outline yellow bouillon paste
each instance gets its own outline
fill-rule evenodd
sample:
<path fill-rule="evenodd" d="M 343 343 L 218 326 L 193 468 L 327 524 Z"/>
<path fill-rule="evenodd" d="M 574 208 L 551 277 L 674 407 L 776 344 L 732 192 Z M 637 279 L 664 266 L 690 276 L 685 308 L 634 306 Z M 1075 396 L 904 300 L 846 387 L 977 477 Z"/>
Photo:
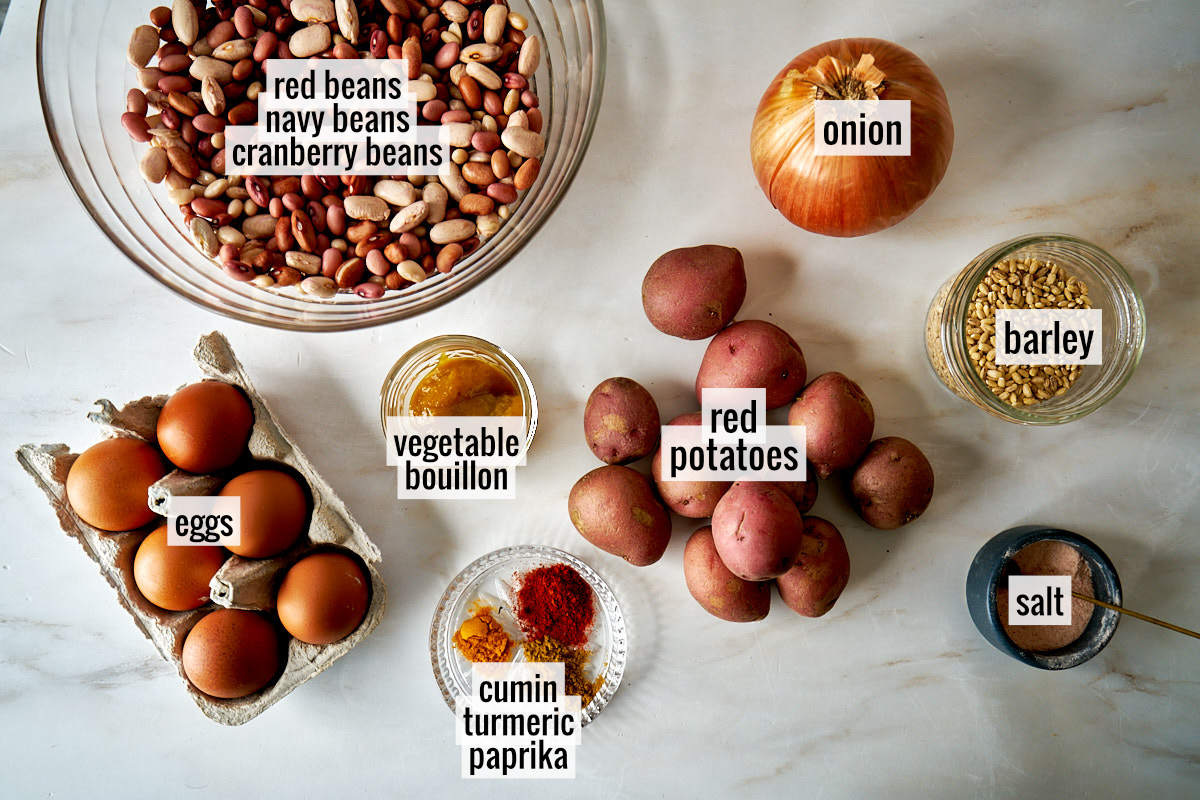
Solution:
<path fill-rule="evenodd" d="M 423 377 L 415 389 L 409 403 L 410 413 L 415 416 L 519 416 L 524 414 L 523 403 L 518 386 L 504 370 L 489 362 L 476 357 L 442 355 L 433 370 Z"/>

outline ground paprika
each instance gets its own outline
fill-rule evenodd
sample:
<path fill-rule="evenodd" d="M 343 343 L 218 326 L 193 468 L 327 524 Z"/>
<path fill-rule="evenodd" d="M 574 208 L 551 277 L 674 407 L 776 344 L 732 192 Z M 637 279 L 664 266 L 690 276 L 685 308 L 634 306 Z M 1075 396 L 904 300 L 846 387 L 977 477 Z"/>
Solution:
<path fill-rule="evenodd" d="M 516 614 L 529 639 L 536 640 L 548 637 L 569 646 L 580 646 L 587 642 L 594 616 L 594 602 L 591 587 L 570 565 L 559 563 L 530 570 L 521 580 L 516 599 Z"/>

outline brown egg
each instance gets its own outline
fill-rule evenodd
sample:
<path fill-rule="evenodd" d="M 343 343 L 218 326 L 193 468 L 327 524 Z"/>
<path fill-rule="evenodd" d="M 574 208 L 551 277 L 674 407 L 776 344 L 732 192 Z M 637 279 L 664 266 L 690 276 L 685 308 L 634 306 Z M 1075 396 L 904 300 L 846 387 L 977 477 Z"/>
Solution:
<path fill-rule="evenodd" d="M 355 559 L 341 553 L 323 552 L 305 557 L 292 566 L 286 574 L 277 596 L 277 611 L 284 628 L 295 638 L 311 644 L 328 644 L 340 640 L 356 629 L 364 617 L 368 603 L 369 582 Z"/>
<path fill-rule="evenodd" d="M 256 612 L 231 609 L 219 609 L 203 617 L 188 633 L 183 645 L 182 660 L 185 674 L 197 689 L 214 697 L 228 699 L 243 697 L 263 689 L 280 671 L 279 637 L 274 626 Z"/>
<path fill-rule="evenodd" d="M 229 481 L 221 491 L 220 496 L 241 496 L 241 543 L 228 548 L 234 553 L 248 558 L 263 558 L 275 555 L 289 548 L 305 530 L 308 513 L 307 495 L 300 484 L 289 474 L 274 470 L 256 470 L 241 474 Z"/>
<path fill-rule="evenodd" d="M 185 387 L 174 394 L 163 407 L 157 423 L 158 444 L 168 459 L 179 468 L 194 473 L 214 472 L 231 466 L 244 452 L 253 424 L 251 404 L 241 390 L 229 384 L 217 381 L 202 381 Z"/>
<path fill-rule="evenodd" d="M 134 558 L 133 573 L 136 586 L 146 599 L 160 608 L 171 611 L 182 611 L 198 608 L 209 600 L 209 581 L 229 556 L 223 547 L 215 546 L 170 546 L 167 526 L 163 525 L 146 537 L 139 546 Z"/>
<path fill-rule="evenodd" d="M 71 467 L 66 480 L 67 497 L 73 509 L 88 524 L 105 531 L 127 531 L 146 525 L 156 516 L 148 506 L 148 488 L 167 473 L 168 468 L 157 449 L 143 441 L 129 438 L 114 438 L 97 443 L 82 453 Z"/>

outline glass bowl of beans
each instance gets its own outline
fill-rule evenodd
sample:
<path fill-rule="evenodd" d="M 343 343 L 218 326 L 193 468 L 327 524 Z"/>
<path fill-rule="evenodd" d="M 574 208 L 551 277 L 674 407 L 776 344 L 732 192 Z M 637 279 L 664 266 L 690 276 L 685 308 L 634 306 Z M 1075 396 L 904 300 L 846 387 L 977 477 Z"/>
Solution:
<path fill-rule="evenodd" d="M 199 0 L 154 8 L 153 4 L 41 0 L 37 47 L 38 80 L 46 126 L 61 165 L 87 211 L 120 250 L 144 271 L 183 297 L 234 319 L 291 330 L 348 330 L 410 317 L 459 296 L 512 259 L 552 214 L 578 170 L 595 126 L 604 83 L 605 27 L 601 0 L 466 2 L 447 0 L 434 9 L 415 0 L 303 0 L 290 6 L 321 17 L 328 6 L 337 12 L 318 36 L 294 37 L 319 22 L 297 20 L 278 0 Z M 405 175 L 337 178 L 250 179 L 223 175 L 223 125 L 253 123 L 262 76 L 261 60 L 301 46 L 301 55 L 349 57 L 421 58 L 421 74 L 412 82 L 421 124 L 469 124 L 474 129 L 461 145 L 451 142 L 451 161 L 434 180 Z M 402 232 L 386 220 L 424 202 L 423 221 Z M 358 11 L 356 44 L 341 34 L 348 6 Z M 383 198 L 387 218 L 372 211 Z"/>
<path fill-rule="evenodd" d="M 926 321 L 926 352 L 935 374 L 951 392 L 997 417 L 1017 424 L 1050 425 L 1074 421 L 1096 410 L 1116 396 L 1132 376 L 1142 354 L 1146 335 L 1146 321 L 1141 297 L 1129 274 L 1113 257 L 1098 246 L 1067 234 L 1032 234 L 1003 242 L 981 253 L 941 287 L 930 306 Z M 1099 349 L 1101 364 L 997 364 L 997 313 L 1001 309 L 1098 309 L 1101 313 L 1101 334 L 1092 336 L 1089 346 Z M 1057 341 L 1055 349 L 1064 350 L 1065 336 L 1039 339 L 1039 347 Z M 1082 358 L 1078 341 L 1069 344 Z"/>
<path fill-rule="evenodd" d="M 447 705 L 453 710 L 458 697 L 470 694 L 472 665 L 455 642 L 456 634 L 461 636 L 464 624 L 484 611 L 512 641 L 512 647 L 499 659 L 507 661 L 549 660 L 529 656 L 531 645 L 522 619 L 525 613 L 520 608 L 521 586 L 534 572 L 550 568 L 572 572 L 591 589 L 593 614 L 586 631 L 586 642 L 580 647 L 570 648 L 586 653 L 581 672 L 594 696 L 582 709 L 583 725 L 588 724 L 600 714 L 615 694 L 623 677 L 629 646 L 627 629 L 620 604 L 608 584 L 591 566 L 568 552 L 544 545 L 517 545 L 503 548 L 484 555 L 464 568 L 450 583 L 439 601 L 431 624 L 429 646 L 434 675 Z"/>

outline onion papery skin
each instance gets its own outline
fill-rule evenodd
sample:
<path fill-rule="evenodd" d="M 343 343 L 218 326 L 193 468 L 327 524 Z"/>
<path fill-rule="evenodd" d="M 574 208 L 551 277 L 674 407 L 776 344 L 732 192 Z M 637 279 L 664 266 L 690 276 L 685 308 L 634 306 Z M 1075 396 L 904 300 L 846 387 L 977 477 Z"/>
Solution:
<path fill-rule="evenodd" d="M 927 199 L 945 175 L 953 148 L 954 133 L 948 102 L 941 84 L 927 65 L 911 51 L 886 40 L 871 38 L 846 38 L 819 44 L 796 57 L 776 75 L 759 104 L 751 131 L 751 158 L 758 183 L 773 205 L 793 224 L 819 234 L 842 237 L 862 236 L 888 228 L 909 216 Z M 854 66 L 863 54 L 870 54 L 886 77 L 879 97 L 883 100 L 910 100 L 911 145 L 910 156 L 814 156 L 813 104 L 819 90 L 800 77 L 826 55 Z"/>

